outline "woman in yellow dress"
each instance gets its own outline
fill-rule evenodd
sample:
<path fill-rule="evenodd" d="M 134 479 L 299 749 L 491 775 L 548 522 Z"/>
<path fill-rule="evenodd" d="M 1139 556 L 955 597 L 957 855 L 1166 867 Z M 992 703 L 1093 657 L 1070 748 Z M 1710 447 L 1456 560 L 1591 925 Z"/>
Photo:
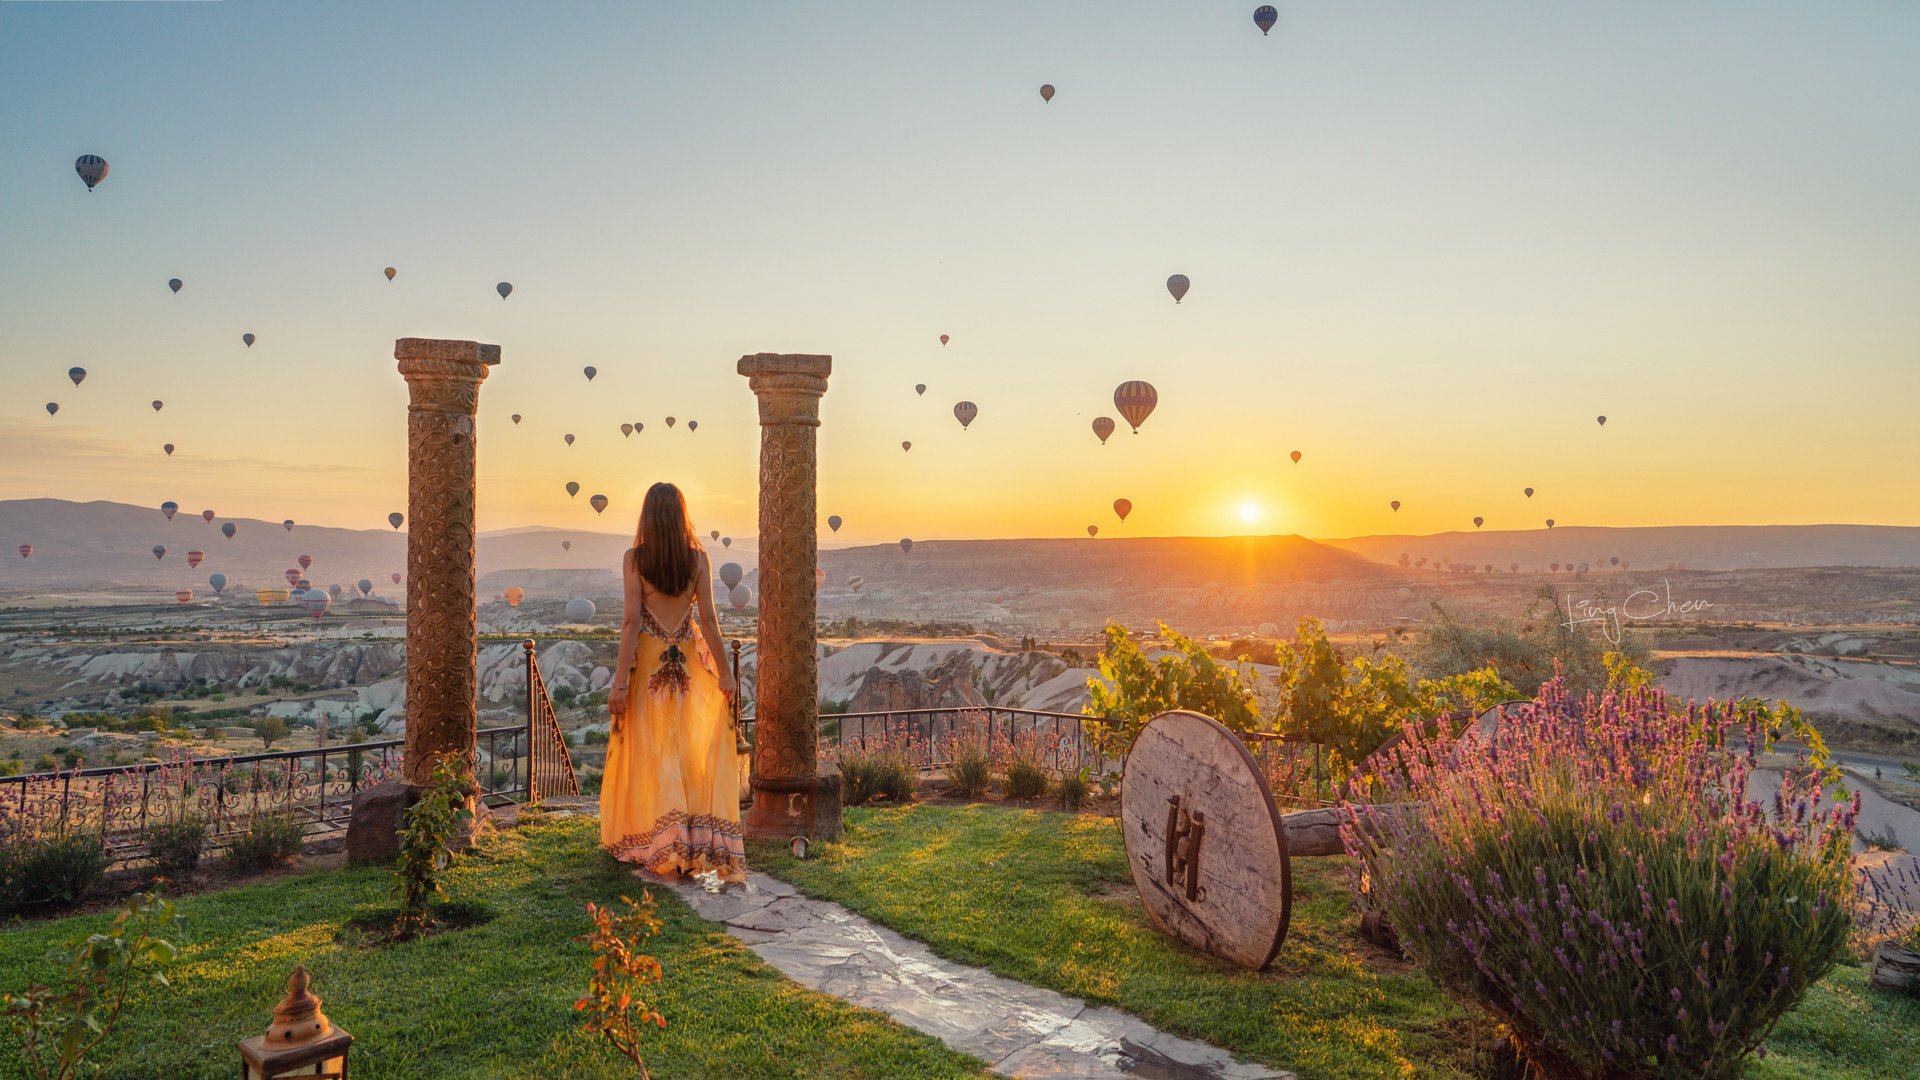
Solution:
<path fill-rule="evenodd" d="M 728 703 L 736 688 L 730 670 L 716 659 L 724 655 L 711 595 L 712 573 L 677 486 L 656 482 L 643 501 L 634 547 L 622 558 L 625 604 L 618 658 L 608 700 L 612 723 L 601 796 L 601 842 L 618 858 L 660 873 L 718 873 L 723 880 L 745 880 L 744 844 L 740 826 L 736 750 Z"/>

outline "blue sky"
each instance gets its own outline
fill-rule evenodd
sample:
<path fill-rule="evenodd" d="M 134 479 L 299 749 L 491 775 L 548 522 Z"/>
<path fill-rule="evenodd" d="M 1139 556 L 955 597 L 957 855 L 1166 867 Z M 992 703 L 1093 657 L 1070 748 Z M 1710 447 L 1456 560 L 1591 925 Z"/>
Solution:
<path fill-rule="evenodd" d="M 654 479 L 683 482 L 703 527 L 751 531 L 756 428 L 736 357 L 761 350 L 835 354 L 822 442 L 822 511 L 847 517 L 841 540 L 937 536 L 1287 532 L 1328 535 L 1486 527 L 1849 521 L 1920 525 L 1920 486 L 1904 478 L 1920 451 L 1920 65 L 1920 8 L 1910 4 L 1289 3 L 1264 39 L 1242 3 L 688 5 L 6 3 L 0 11 L 0 450 L 16 463 L 0 493 L 218 505 L 222 513 L 372 527 L 405 502 L 404 393 L 390 354 L 399 335 L 497 341 L 505 359 L 481 397 L 482 525 L 626 526 Z M 1144 430 L 1099 444 L 1087 427 L 1131 377 L 1159 386 L 1162 406 Z M 79 153 L 106 156 L 112 174 L 89 195 L 71 171 Z M 561 490 L 568 479 L 614 499 L 602 519 Z M 1194 283 L 1177 307 L 1163 285 L 1177 271 Z M 963 432 L 949 410 L 977 401 L 981 418 Z M 1123 495 L 1137 508 L 1124 526 L 1107 507 Z"/>

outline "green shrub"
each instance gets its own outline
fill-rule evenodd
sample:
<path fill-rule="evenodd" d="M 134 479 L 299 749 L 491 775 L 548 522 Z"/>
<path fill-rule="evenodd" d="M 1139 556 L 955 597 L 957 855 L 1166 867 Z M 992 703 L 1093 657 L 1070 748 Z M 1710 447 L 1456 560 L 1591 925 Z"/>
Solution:
<path fill-rule="evenodd" d="M 985 793 L 990 787 L 993 763 L 988 751 L 986 735 L 983 726 L 984 719 L 968 712 L 947 736 L 949 761 L 942 770 L 954 795 L 963 798 L 975 798 Z"/>
<path fill-rule="evenodd" d="M 0 764 L 0 776 L 10 776 L 19 775 L 24 769 L 24 763 L 17 759 L 10 759 Z"/>
<path fill-rule="evenodd" d="M 1506 1027 L 1538 1075 L 1569 1080 L 1737 1078 L 1780 1016 L 1832 967 L 1847 943 L 1855 894 L 1848 853 L 1857 803 L 1816 810 L 1825 770 L 1789 772 L 1773 812 L 1746 800 L 1746 782 L 1771 717 L 1763 710 L 1737 706 L 1675 707 L 1655 690 L 1573 701 L 1559 681 L 1548 682 L 1538 703 L 1507 711 L 1491 749 L 1462 749 L 1449 729 L 1395 747 L 1384 800 L 1409 808 L 1391 816 L 1348 805 L 1347 844 L 1367 857 L 1363 887 L 1427 976 L 1452 993 L 1478 1004 Z M 1731 737 L 1744 725 L 1744 746 Z"/>
<path fill-rule="evenodd" d="M 1567 598 L 1560 596 L 1551 583 L 1542 582 L 1522 620 L 1484 619 L 1469 623 L 1458 622 L 1436 603 L 1418 630 L 1412 650 L 1413 669 L 1423 678 L 1441 679 L 1493 667 L 1523 695 L 1532 695 L 1558 673 L 1573 696 L 1602 692 L 1610 683 L 1606 657 L 1610 652 L 1623 656 L 1637 668 L 1645 668 L 1652 658 L 1645 633 L 1611 623 L 1590 625 L 1575 621 L 1568 613 Z"/>
<path fill-rule="evenodd" d="M 1063 772 L 1059 777 L 1056 790 L 1062 807 L 1069 811 L 1076 811 L 1083 807 L 1090 795 L 1091 790 L 1090 777 L 1090 767 L 1084 766 L 1076 772 Z"/>
<path fill-rule="evenodd" d="M 15 847 L 11 857 L 11 905 L 16 908 L 52 907 L 59 908 L 71 907 L 81 903 L 104 878 L 112 860 L 101 833 L 76 828 L 44 835 L 25 838 Z M 6 904 L 10 898 L 0 896 L 0 905 Z"/>
<path fill-rule="evenodd" d="M 51 754 L 43 753 L 36 760 L 33 767 L 35 772 L 49 772 L 58 768 L 59 764 Z"/>
<path fill-rule="evenodd" d="M 444 896 L 438 877 L 452 859 L 451 844 L 462 822 L 473 817 L 470 801 L 474 784 L 463 756 L 445 753 L 435 762 L 428 786 L 405 812 L 405 826 L 400 837 L 400 864 L 393 889 L 402 903 L 393 926 L 393 936 L 404 941 L 425 930 L 427 905 L 434 896 Z"/>
<path fill-rule="evenodd" d="M 603 791 L 604 773 L 598 770 L 584 770 L 576 773 L 577 785 L 581 794 L 589 796 L 597 796 Z"/>
<path fill-rule="evenodd" d="M 34 714 L 31 709 L 22 709 L 17 719 L 19 729 L 24 732 L 37 730 L 45 726 L 45 721 Z"/>
<path fill-rule="evenodd" d="M 849 712 L 852 702 L 852 698 L 837 700 L 824 700 L 819 702 L 818 709 L 820 715 L 841 715 Z"/>
<path fill-rule="evenodd" d="M 229 870 L 236 875 L 252 874 L 295 859 L 301 854 L 304 837 L 304 823 L 289 812 L 260 807 L 249 813 L 244 831 L 227 844 L 226 855 Z"/>
<path fill-rule="evenodd" d="M 583 732 L 583 741 L 585 745 L 605 745 L 609 743 L 609 732 L 589 729 Z"/>
<path fill-rule="evenodd" d="M 1010 799 L 1021 800 L 1038 799 L 1051 788 L 1051 777 L 1048 765 L 1058 738 L 1051 739 L 1037 731 L 1030 730 L 1016 733 L 1002 745 L 1002 769 L 1005 779 L 1005 793 Z"/>
<path fill-rule="evenodd" d="M 149 855 L 153 861 L 155 871 L 164 876 L 177 878 L 191 872 L 197 867 L 209 832 L 207 822 L 196 814 L 182 814 L 170 820 L 163 820 L 148 826 L 144 831 L 144 842 Z"/>

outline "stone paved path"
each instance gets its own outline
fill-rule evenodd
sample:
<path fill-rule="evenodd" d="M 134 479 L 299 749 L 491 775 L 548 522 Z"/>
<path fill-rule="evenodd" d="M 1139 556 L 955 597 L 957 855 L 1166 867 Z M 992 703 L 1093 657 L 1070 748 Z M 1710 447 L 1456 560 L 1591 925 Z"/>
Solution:
<path fill-rule="evenodd" d="M 937 957 L 926 946 L 870 922 L 836 904 L 802 897 L 792 886 L 752 871 L 745 886 L 713 887 L 636 871 L 634 876 L 679 895 L 703 917 L 722 924 L 774 967 L 804 986 L 880 1012 L 943 1041 L 948 1047 L 984 1059 L 997 1074 L 1021 1077 L 1083 1077 L 1098 1080 L 1293 1080 L 1293 1074 L 1238 1062 L 1219 1048 L 1162 1033 L 1127 1013 L 1099 1007 Z"/>

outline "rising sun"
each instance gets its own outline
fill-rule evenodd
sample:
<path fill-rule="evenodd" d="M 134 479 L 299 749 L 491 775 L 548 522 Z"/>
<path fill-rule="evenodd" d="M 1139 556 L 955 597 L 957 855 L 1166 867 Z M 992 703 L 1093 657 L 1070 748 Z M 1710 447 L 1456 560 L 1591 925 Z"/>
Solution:
<path fill-rule="evenodd" d="M 1252 522 L 1259 516 L 1259 509 L 1257 505 L 1251 502 L 1247 502 L 1242 504 L 1239 510 L 1239 515 L 1243 521 Z"/>

